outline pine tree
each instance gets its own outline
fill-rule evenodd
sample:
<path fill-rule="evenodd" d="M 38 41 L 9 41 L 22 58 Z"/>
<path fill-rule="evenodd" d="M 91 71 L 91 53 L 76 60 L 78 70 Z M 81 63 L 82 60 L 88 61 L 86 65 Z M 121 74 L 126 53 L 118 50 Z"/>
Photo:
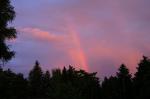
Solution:
<path fill-rule="evenodd" d="M 139 62 L 139 67 L 137 68 L 137 72 L 135 73 L 134 84 L 135 94 L 137 95 L 135 95 L 137 99 L 149 99 L 150 97 L 150 90 L 149 92 L 150 88 L 150 59 L 147 57 L 143 56 L 143 60 L 141 60 L 140 64 Z"/>
<path fill-rule="evenodd" d="M 14 27 L 10 27 L 8 26 L 10 21 L 11 22 L 14 20 L 15 16 L 15 12 L 13 7 L 10 3 L 10 0 L 0 0 L 0 61 L 2 62 L 6 62 L 11 59 L 14 55 L 15 54 L 14 52 L 10 50 L 9 45 L 6 44 L 6 40 L 8 40 L 16 38 L 16 31 Z"/>
<path fill-rule="evenodd" d="M 29 79 L 30 89 L 31 97 L 35 98 L 39 98 L 43 96 L 43 89 L 42 91 L 43 87 L 42 83 L 43 79 L 43 72 L 38 61 L 36 61 L 35 64 L 34 68 L 30 71 L 29 75 Z"/>
<path fill-rule="evenodd" d="M 51 72 L 47 71 L 43 74 L 42 86 L 43 90 L 42 88 L 44 95 L 44 97 L 47 98 L 49 97 L 51 93 L 50 94 L 51 88 L 51 78 L 50 73 Z"/>
<path fill-rule="evenodd" d="M 117 82 L 117 78 L 112 76 L 108 78 L 106 77 L 105 77 L 103 82 L 102 83 L 102 94 L 101 92 L 102 96 L 102 99 L 119 99 L 118 94 L 118 90 L 117 85 L 118 87 Z"/>
<path fill-rule="evenodd" d="M 131 99 L 132 97 L 132 87 L 131 74 L 129 72 L 128 68 L 123 64 L 122 64 L 119 69 L 119 72 L 117 72 L 117 81 L 118 89 L 117 87 L 119 95 L 119 99 Z"/>

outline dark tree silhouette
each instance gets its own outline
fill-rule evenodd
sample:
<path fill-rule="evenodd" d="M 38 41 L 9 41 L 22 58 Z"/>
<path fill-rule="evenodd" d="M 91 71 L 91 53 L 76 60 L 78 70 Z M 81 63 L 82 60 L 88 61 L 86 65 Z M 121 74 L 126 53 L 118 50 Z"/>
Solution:
<path fill-rule="evenodd" d="M 118 95 L 117 82 L 117 78 L 112 76 L 108 78 L 106 77 L 105 77 L 103 82 L 102 83 L 102 99 L 119 99 Z"/>
<path fill-rule="evenodd" d="M 13 73 L 10 69 L 3 71 L 5 70 L 0 69 L 0 99 L 27 99 L 28 94 L 26 93 L 28 92 L 27 88 L 28 90 L 27 86 L 28 88 L 27 84 L 28 84 L 26 79 L 24 79 L 23 74 L 17 74 Z"/>
<path fill-rule="evenodd" d="M 149 99 L 150 97 L 150 59 L 147 57 L 143 56 L 143 61 L 142 59 L 140 63 L 139 64 L 139 65 L 137 69 L 137 73 L 136 71 L 134 81 L 135 97 L 137 99 Z"/>
<path fill-rule="evenodd" d="M 72 80 L 68 78 L 71 76 L 67 75 L 71 72 L 68 70 L 64 67 L 65 68 L 61 71 L 60 69 L 56 69 L 52 71 L 51 86 L 50 93 L 51 91 L 51 99 L 75 99 L 80 98 L 78 99 L 82 98 L 78 96 L 80 96 L 80 94 L 78 94 L 78 91 L 76 87 L 72 84 Z"/>
<path fill-rule="evenodd" d="M 88 73 L 83 70 L 76 70 L 71 66 L 70 65 L 68 69 L 67 70 L 64 66 L 63 70 L 58 69 L 54 70 L 53 69 L 51 81 L 52 86 L 51 91 L 52 89 L 51 94 L 52 95 L 51 98 L 54 99 L 85 99 L 99 99 L 100 89 L 100 85 L 99 80 L 96 76 L 96 73 Z"/>
<path fill-rule="evenodd" d="M 139 64 L 139 66 L 134 78 L 132 78 L 130 73 L 127 67 L 123 64 L 121 65 L 116 74 L 116 76 L 106 77 L 104 79 L 102 83 L 100 84 L 99 78 L 96 77 L 96 73 L 89 73 L 83 70 L 76 70 L 74 67 L 70 66 L 68 68 L 64 67 L 61 71 L 61 69 L 55 69 L 50 73 L 49 71 L 43 72 L 38 61 L 35 62 L 35 65 L 29 74 L 29 76 L 26 80 L 23 76 L 23 74 L 17 74 L 13 72 L 9 69 L 4 71 L 1 67 L 0 70 L 0 99 L 149 99 L 150 91 L 149 92 L 150 86 L 150 60 L 146 57 L 144 57 Z"/>
<path fill-rule="evenodd" d="M 42 91 L 43 87 L 42 85 L 43 77 L 43 72 L 38 61 L 37 62 L 36 60 L 35 65 L 31 71 L 30 70 L 29 76 L 29 80 L 30 94 L 32 98 L 41 98 L 43 95 L 43 89 Z"/>
<path fill-rule="evenodd" d="M 15 16 L 15 12 L 13 7 L 10 3 L 10 0 L 0 0 L 0 61 L 5 62 L 6 62 L 11 59 L 14 55 L 15 54 L 14 52 L 10 50 L 9 45 L 6 44 L 6 40 L 8 40 L 16 38 L 16 29 L 15 31 L 14 27 L 8 27 L 9 22 L 12 22 L 14 20 Z"/>
<path fill-rule="evenodd" d="M 50 72 L 48 71 L 46 71 L 43 76 L 42 84 L 42 88 L 44 89 L 42 89 L 44 94 L 44 98 L 49 98 L 49 97 L 51 93 L 50 94 L 51 84 L 51 79 Z"/>
<path fill-rule="evenodd" d="M 132 85 L 131 74 L 130 74 L 128 69 L 127 68 L 123 63 L 118 70 L 117 75 L 116 73 L 116 77 L 111 76 L 110 78 L 105 77 L 103 82 L 102 85 L 102 95 L 103 99 L 131 99 L 132 97 Z"/>
<path fill-rule="evenodd" d="M 119 99 L 132 99 L 132 93 L 133 95 L 132 90 L 132 84 L 131 77 L 132 77 L 130 73 L 129 72 L 128 68 L 123 64 L 122 64 L 119 69 L 119 72 L 117 72 L 117 83 L 118 87 Z"/>

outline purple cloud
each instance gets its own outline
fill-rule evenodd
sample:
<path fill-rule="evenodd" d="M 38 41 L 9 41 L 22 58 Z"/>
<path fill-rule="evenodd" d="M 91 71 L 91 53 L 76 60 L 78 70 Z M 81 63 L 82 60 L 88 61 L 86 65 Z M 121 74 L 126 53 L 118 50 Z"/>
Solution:
<path fill-rule="evenodd" d="M 18 38 L 12 45 L 13 49 L 17 52 L 16 57 L 8 65 L 9 67 L 18 72 L 22 72 L 26 73 L 28 71 L 33 67 L 34 61 L 38 59 L 44 69 L 51 69 L 56 67 L 60 67 L 71 64 L 77 66 L 77 68 L 81 68 L 85 69 L 89 71 L 95 71 L 100 72 L 99 75 L 109 75 L 113 74 L 117 69 L 121 63 L 124 63 L 130 68 L 131 72 L 135 72 L 137 64 L 143 54 L 149 56 L 150 56 L 149 38 L 150 36 L 150 11 L 149 13 L 150 5 L 149 7 L 150 1 L 148 0 L 96 0 L 57 0 L 14 0 L 13 2 L 17 15 L 14 25 L 17 29 L 19 31 Z"/>

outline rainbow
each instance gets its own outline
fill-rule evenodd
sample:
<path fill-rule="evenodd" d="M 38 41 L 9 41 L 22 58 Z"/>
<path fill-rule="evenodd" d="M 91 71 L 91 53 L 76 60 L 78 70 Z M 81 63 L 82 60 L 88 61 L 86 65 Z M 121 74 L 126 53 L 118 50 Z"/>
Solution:
<path fill-rule="evenodd" d="M 75 24 L 71 24 L 73 23 L 69 21 L 69 24 L 67 25 L 68 29 L 68 33 L 71 39 L 71 41 L 74 47 L 75 48 L 70 51 L 73 58 L 76 63 L 78 62 L 80 66 L 80 67 L 77 68 L 83 69 L 87 71 L 89 70 L 88 67 L 87 61 L 83 48 L 81 46 L 80 37 L 78 36 L 78 32 L 75 30 L 77 30 L 74 25 Z"/>

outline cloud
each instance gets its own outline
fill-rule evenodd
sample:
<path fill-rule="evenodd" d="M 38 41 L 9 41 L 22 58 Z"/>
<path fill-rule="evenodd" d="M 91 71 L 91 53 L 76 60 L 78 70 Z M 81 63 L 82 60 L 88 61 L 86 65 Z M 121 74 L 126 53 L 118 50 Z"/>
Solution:
<path fill-rule="evenodd" d="M 14 48 L 18 54 L 15 60 L 17 64 L 22 63 L 27 64 L 29 61 L 30 65 L 36 58 L 37 57 L 43 64 L 45 68 L 50 68 L 58 66 L 62 66 L 70 64 L 77 65 L 78 68 L 82 68 L 91 71 L 97 71 L 101 73 L 99 74 L 105 75 L 105 74 L 109 75 L 113 74 L 120 64 L 125 63 L 129 67 L 132 72 L 136 71 L 137 62 L 140 60 L 143 54 L 149 56 L 150 50 L 149 44 L 150 30 L 150 15 L 149 11 L 150 7 L 150 0 L 86 0 L 44 0 L 31 0 L 17 0 L 13 2 L 17 13 L 17 17 L 14 24 L 17 27 L 22 27 L 18 28 L 19 32 L 18 39 L 15 41 Z M 26 62 L 22 61 L 22 60 L 26 59 Z M 34 49 L 38 50 L 30 51 Z M 47 66 L 50 64 L 52 66 Z"/>
<path fill-rule="evenodd" d="M 55 42 L 59 42 L 63 40 L 64 40 L 65 36 L 64 38 L 64 35 L 58 35 L 54 33 L 51 33 L 47 31 L 42 30 L 38 28 L 23 28 L 18 30 L 22 33 L 23 33 L 23 37 L 26 39 L 30 39 L 34 40 L 32 39 L 39 41 L 39 42 L 42 41 L 47 41 L 52 42 L 50 41 Z"/>

